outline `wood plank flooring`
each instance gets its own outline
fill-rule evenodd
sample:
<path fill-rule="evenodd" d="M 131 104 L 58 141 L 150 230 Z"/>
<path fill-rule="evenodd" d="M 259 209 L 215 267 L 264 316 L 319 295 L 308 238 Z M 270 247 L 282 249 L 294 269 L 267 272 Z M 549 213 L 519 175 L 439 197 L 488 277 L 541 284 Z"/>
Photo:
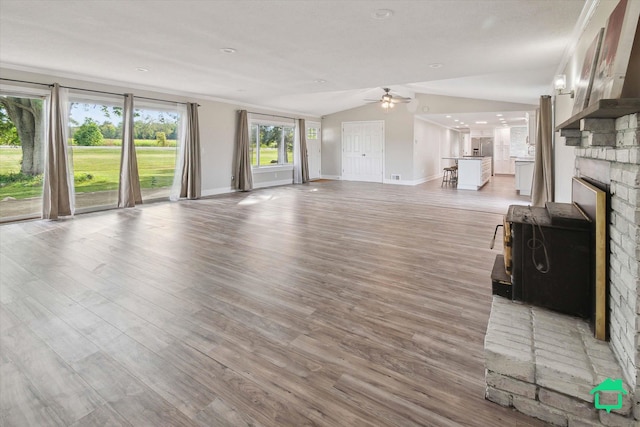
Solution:
<path fill-rule="evenodd" d="M 514 193 L 512 177 L 496 177 L 479 193 L 440 187 L 438 180 L 414 187 L 333 181 L 231 194 L 195 201 L 156 204 L 83 215 L 64 221 L 33 221 L 0 226 L 0 426 L 92 426 L 96 425 L 206 426 L 538 426 L 542 423 L 484 400 L 483 341 L 491 305 L 490 271 L 497 249 L 488 249 L 494 228 L 509 204 L 528 202 Z"/>

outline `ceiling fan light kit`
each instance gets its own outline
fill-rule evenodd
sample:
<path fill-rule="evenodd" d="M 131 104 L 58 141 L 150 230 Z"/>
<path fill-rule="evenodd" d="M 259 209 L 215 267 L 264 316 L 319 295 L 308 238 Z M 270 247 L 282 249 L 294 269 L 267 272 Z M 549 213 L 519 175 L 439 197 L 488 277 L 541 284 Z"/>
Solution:
<path fill-rule="evenodd" d="M 386 110 L 393 108 L 395 104 L 400 103 L 408 103 L 412 100 L 410 98 L 404 97 L 397 95 L 392 94 L 389 88 L 383 88 L 384 92 L 385 92 L 379 100 L 371 100 L 373 99 L 364 100 L 373 103 L 381 103 L 382 108 Z"/>

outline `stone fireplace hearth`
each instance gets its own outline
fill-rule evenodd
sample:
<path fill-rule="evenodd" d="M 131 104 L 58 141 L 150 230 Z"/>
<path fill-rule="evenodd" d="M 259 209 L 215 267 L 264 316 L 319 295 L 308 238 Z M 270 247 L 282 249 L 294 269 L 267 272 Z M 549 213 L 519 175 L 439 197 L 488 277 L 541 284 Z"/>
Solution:
<path fill-rule="evenodd" d="M 595 339 L 589 325 L 585 320 L 553 312 L 543 308 L 513 302 L 498 296 L 494 296 L 487 334 L 485 338 L 486 398 L 501 405 L 513 407 L 519 411 L 558 426 L 591 425 L 632 426 L 632 400 L 629 394 L 624 396 L 622 408 L 609 412 L 596 410 L 590 391 L 607 378 L 622 378 L 622 371 L 613 353 L 606 342 Z M 630 387 L 625 382 L 625 390 Z"/>
<path fill-rule="evenodd" d="M 608 186 L 611 197 L 609 232 L 608 300 L 609 342 L 595 340 L 586 322 L 539 308 L 514 303 L 500 297 L 494 297 L 485 343 L 487 399 L 505 406 L 512 406 L 518 410 L 556 425 L 567 426 L 587 425 L 640 426 L 640 131 L 637 105 L 634 113 L 615 118 L 615 110 L 599 117 L 587 117 L 563 127 L 562 135 L 566 137 L 566 144 L 576 146 L 575 175 L 597 181 Z M 607 378 L 621 378 L 628 394 L 622 408 L 608 412 L 594 407 L 594 395 L 590 391 Z"/>

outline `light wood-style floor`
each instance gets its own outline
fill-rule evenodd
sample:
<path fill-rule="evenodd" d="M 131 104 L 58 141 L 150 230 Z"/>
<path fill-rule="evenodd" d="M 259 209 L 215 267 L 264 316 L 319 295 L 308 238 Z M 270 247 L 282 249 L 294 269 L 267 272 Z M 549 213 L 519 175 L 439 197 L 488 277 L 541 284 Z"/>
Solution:
<path fill-rule="evenodd" d="M 77 216 L 71 220 L 26 222 L 0 226 L 0 426 L 94 425 L 205 426 L 538 426 L 542 423 L 484 400 L 483 341 L 491 303 L 490 270 L 497 250 L 488 249 L 494 228 L 510 203 L 528 203 L 514 193 L 512 177 L 496 177 L 480 192 L 459 191 L 433 182 L 413 187 L 336 181 L 274 188 L 177 203 L 163 203 Z"/>

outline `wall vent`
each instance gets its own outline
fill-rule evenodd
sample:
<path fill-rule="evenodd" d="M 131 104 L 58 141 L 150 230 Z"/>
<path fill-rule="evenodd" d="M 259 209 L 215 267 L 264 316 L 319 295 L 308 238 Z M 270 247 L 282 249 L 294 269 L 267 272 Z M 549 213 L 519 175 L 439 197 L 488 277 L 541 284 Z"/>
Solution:
<path fill-rule="evenodd" d="M 397 180 L 397 181 L 401 180 L 401 175 L 399 174 L 391 174 L 391 180 Z"/>

